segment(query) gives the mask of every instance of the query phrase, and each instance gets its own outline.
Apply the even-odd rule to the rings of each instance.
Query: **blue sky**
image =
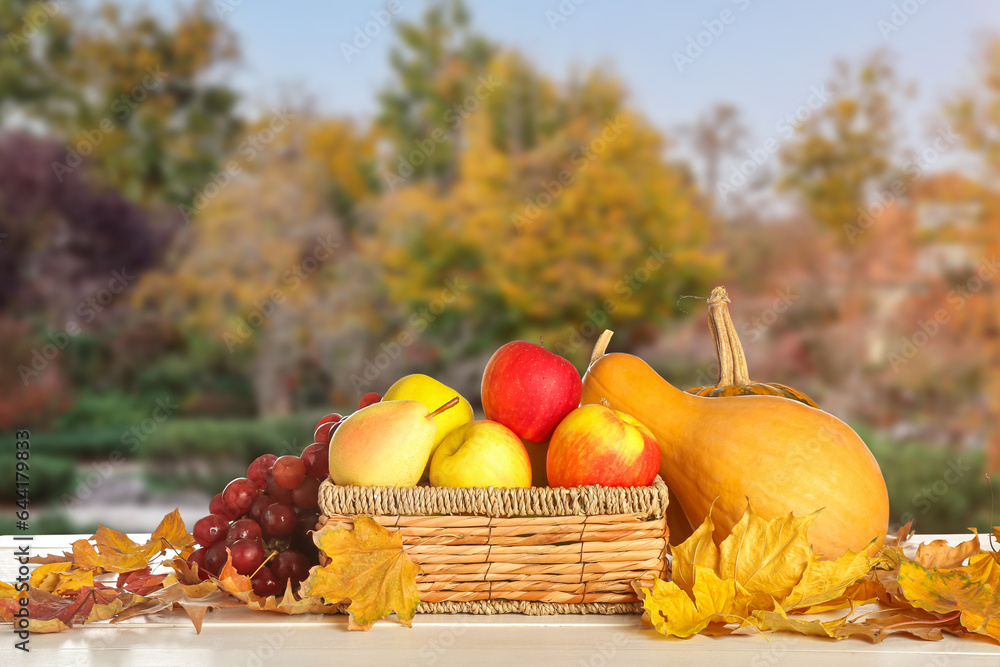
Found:
[[[467,0],[476,27],[495,41],[519,49],[552,77],[562,80],[573,66],[609,65],[626,83],[632,103],[666,132],[691,121],[717,100],[738,104],[758,142],[775,135],[775,122],[807,100],[813,86],[821,86],[829,77],[836,58],[856,62],[881,46],[893,52],[901,75],[918,83],[918,96],[907,108],[907,127],[916,135],[940,123],[940,101],[948,92],[972,83],[977,46],[985,34],[1000,34],[1000,2],[972,0],[846,0],[798,3],[761,0],[660,1],[561,0]],[[225,21],[239,36],[245,60],[231,79],[245,94],[249,109],[267,109],[283,98],[308,94],[319,110],[365,118],[374,112],[376,91],[391,78],[386,56],[395,36],[386,28],[347,63],[340,47],[387,5],[387,0],[319,1],[211,0]],[[694,61],[678,71],[672,54],[682,51],[710,23],[723,17],[730,21]],[[426,0],[399,0],[401,10],[392,20],[417,18],[427,5]],[[554,26],[547,12],[559,12],[560,5],[574,11]],[[899,29],[884,35],[878,22],[891,21],[895,10]],[[159,3],[156,9],[169,16],[172,3]]]

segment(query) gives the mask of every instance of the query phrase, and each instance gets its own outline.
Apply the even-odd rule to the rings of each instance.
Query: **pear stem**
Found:
[[[442,412],[455,406],[459,403],[460,397],[456,396],[432,412],[426,415],[426,419],[430,420]]]

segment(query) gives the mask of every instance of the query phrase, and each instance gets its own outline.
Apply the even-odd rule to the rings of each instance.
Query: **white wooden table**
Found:
[[[910,667],[1000,666],[1000,646],[985,638],[945,636],[942,641],[929,642],[893,635],[876,646],[860,639],[828,640],[785,633],[772,633],[716,638],[697,636],[687,640],[667,639],[642,626],[638,615],[599,616],[565,615],[548,617],[448,615],[418,615],[409,629],[390,620],[377,623],[369,632],[348,632],[346,616],[294,616],[230,608],[210,611],[198,636],[183,610],[140,617],[113,624],[98,621],[61,633],[30,636],[30,654],[15,649],[16,636],[7,625],[0,626],[0,665],[109,665],[150,667],[162,665],[212,665],[218,667],[258,667],[287,664],[302,667],[325,667],[329,665],[402,665],[406,666],[493,665],[600,667],[608,665],[710,665],[714,667],[792,665],[852,667],[903,665]],[[59,553],[81,535],[36,536],[31,544],[32,554]],[[13,537],[0,537],[0,579],[11,583],[16,577]],[[943,536],[953,543],[969,539],[961,535],[920,537],[921,542]],[[131,535],[140,542],[149,535]]]

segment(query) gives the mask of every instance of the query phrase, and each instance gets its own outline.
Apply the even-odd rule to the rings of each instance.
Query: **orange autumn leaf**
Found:
[[[66,595],[90,587],[94,587],[94,571],[89,569],[76,569],[72,567],[72,563],[64,562],[52,562],[38,567],[33,571],[28,584],[35,588],[58,595]]]
[[[323,598],[329,605],[351,600],[347,611],[350,615],[349,628],[367,630],[378,620],[394,612],[401,623],[409,627],[420,601],[415,579],[421,568],[412,562],[403,549],[401,536],[386,529],[369,517],[362,516],[355,519],[353,530],[344,527],[326,526],[314,534],[314,540],[330,559],[326,565],[312,568],[309,576],[300,586],[300,596]]]
[[[53,592],[58,584],[60,575],[66,572],[72,568],[72,563],[64,562],[59,562],[38,566],[32,573],[29,579],[29,585],[35,588],[49,592]]]
[[[195,540],[186,530],[179,513],[176,509],[165,517],[146,543],[141,545],[135,542],[125,534],[102,525],[89,540],[84,539],[78,540],[72,544],[72,551],[75,567],[120,573],[138,570],[148,567],[150,558],[169,549],[174,549],[185,557],[193,551]]]
[[[954,547],[949,545],[946,540],[940,539],[927,543],[920,544],[917,549],[914,560],[926,568],[953,568],[960,567],[966,560],[980,553],[980,543],[978,533],[973,529],[974,534],[972,538]]]

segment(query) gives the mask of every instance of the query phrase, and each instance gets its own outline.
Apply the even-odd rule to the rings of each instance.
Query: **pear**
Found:
[[[381,486],[416,486],[427,464],[437,439],[437,424],[434,417],[459,403],[457,396],[432,412],[421,402],[412,400],[398,400],[382,401],[359,410],[343,420],[331,439],[329,451],[329,469],[332,480],[338,485]]]

